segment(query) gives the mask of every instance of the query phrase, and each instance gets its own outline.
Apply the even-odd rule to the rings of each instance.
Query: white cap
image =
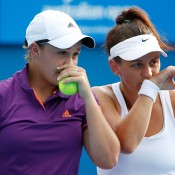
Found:
[[[90,48],[94,48],[95,46],[95,42],[93,38],[89,36],[85,35],[83,35],[80,29],[74,20],[68,15],[60,11],[46,10],[36,15],[30,23],[26,30],[26,35],[27,47],[28,47],[33,43],[37,41],[44,40],[48,43],[58,48],[62,49],[66,49],[71,47],[75,44],[81,40],[83,45]]]
[[[118,56],[124,60],[129,61],[131,61],[139,58],[147,54],[152,52],[156,52],[156,51],[161,53],[164,57],[167,57],[167,54],[161,49],[155,36],[154,36],[150,34],[146,34],[144,35],[139,35],[125,40],[117,44],[110,49],[110,53],[109,60],[114,58]]]

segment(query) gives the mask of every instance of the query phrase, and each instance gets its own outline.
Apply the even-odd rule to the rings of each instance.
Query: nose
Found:
[[[145,66],[145,67],[143,71],[143,75],[145,79],[150,79],[152,76],[152,70],[150,66]]]
[[[73,65],[73,57],[74,56],[70,55],[66,57],[68,58],[65,59],[65,64],[68,64]]]

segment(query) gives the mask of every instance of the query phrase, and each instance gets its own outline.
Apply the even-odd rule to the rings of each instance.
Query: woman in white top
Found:
[[[120,76],[121,81],[110,85],[106,85],[99,87],[94,87],[93,90],[98,98],[103,112],[108,122],[116,134],[120,141],[121,147],[121,152],[119,156],[118,164],[113,169],[102,169],[97,167],[98,175],[166,175],[175,174],[175,97],[175,84],[174,80],[175,74],[175,66],[170,66],[160,72],[160,54],[166,57],[167,55],[164,50],[169,51],[175,49],[163,41],[150,20],[147,14],[141,9],[137,7],[133,7],[123,11],[116,19],[116,24],[107,35],[106,44],[106,50],[109,55],[109,62],[111,70],[115,75]]]

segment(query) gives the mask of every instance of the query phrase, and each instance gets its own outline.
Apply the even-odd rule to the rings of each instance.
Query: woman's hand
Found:
[[[175,89],[175,66],[170,66],[168,67],[160,72],[160,73],[152,77],[150,80],[158,86],[160,86],[158,87],[162,90],[171,90]]]
[[[61,71],[61,72],[57,79],[59,81],[63,79],[62,83],[75,82],[79,83],[78,84],[78,91],[79,95],[83,98],[86,98],[88,94],[88,92],[92,93],[91,88],[89,84],[88,77],[87,79],[86,71],[81,67],[79,67],[75,65],[62,65],[64,66],[57,67],[57,70]],[[65,79],[63,78],[67,78]]]

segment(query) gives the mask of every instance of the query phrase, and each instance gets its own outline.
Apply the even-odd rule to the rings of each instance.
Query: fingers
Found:
[[[62,81],[62,83],[74,82],[78,83],[78,92],[80,96],[84,99],[88,99],[86,98],[89,97],[89,94],[92,94],[91,88],[89,82],[88,77],[87,77],[85,69],[84,69],[81,67],[79,67],[75,65],[64,65],[57,68],[57,69],[60,73],[57,79],[57,81],[63,80]]]
[[[57,67],[57,69],[59,72],[72,71],[84,71],[84,69],[75,65],[62,65],[64,66]]]
[[[168,67],[160,72],[160,73],[151,78],[152,81],[162,90],[170,90],[175,89],[175,84],[174,80],[175,76],[175,68],[174,66],[170,66]]]
[[[75,67],[75,71],[78,71],[78,69],[79,68]]]
[[[75,78],[86,75],[85,70],[82,68],[75,65],[62,65],[64,66],[57,67],[57,69],[60,73],[57,79],[58,81],[64,79],[65,77],[69,77],[72,79],[67,79],[66,81],[72,80],[72,81],[74,80],[75,81],[74,77]]]

